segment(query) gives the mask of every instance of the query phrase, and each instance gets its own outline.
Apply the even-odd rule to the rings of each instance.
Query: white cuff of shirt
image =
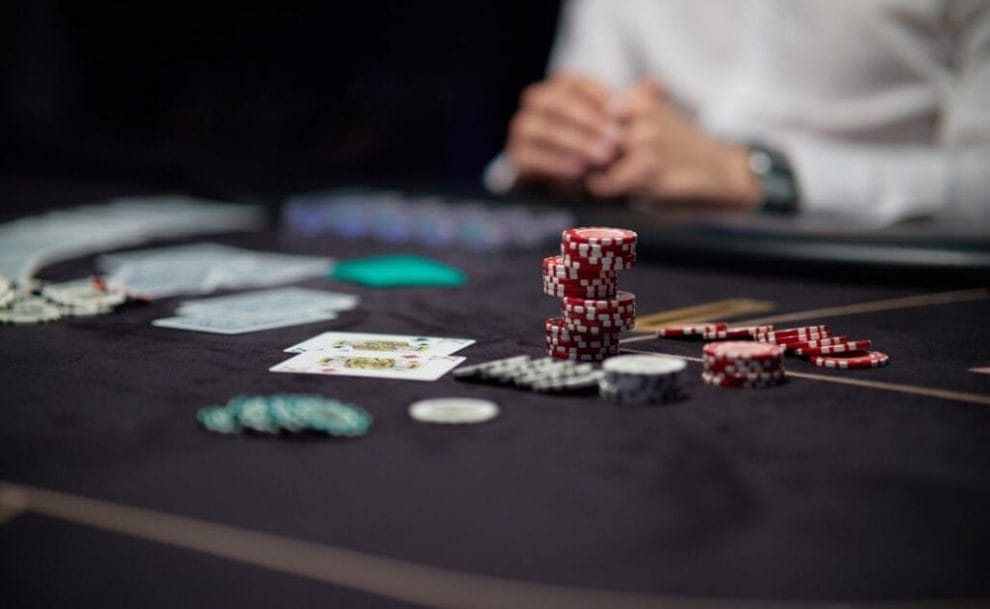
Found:
[[[483,181],[484,185],[489,192],[498,195],[502,195],[506,194],[513,189],[518,179],[518,171],[511,161],[506,157],[504,153],[500,153],[488,163],[483,174]]]
[[[818,141],[792,141],[784,148],[799,183],[802,210],[807,211],[858,216],[891,223],[910,218],[935,216],[942,210],[948,195],[948,167],[944,156],[929,150],[906,151],[893,149],[884,151],[873,148],[868,151],[856,150],[854,146],[831,145]]]

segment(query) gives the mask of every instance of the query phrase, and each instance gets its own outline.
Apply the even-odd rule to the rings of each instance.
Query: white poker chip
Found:
[[[469,424],[485,422],[494,418],[499,414],[499,408],[496,403],[481,399],[453,397],[449,398],[441,398],[427,399],[415,402],[409,408],[409,413],[412,418],[421,422],[443,424]]]
[[[522,355],[513,357],[466,366],[462,366],[454,369],[452,373],[453,377],[461,380],[484,379],[509,373],[522,367],[531,365],[531,361],[529,355]]]
[[[12,302],[16,294],[16,292],[11,281],[0,275],[0,308],[5,307]]]
[[[686,367],[686,363],[683,359],[662,356],[644,355],[624,355],[612,357],[603,363],[603,370],[620,374],[641,375],[666,375],[673,374],[683,371]]]
[[[624,355],[610,358],[603,363],[604,376],[599,385],[599,393],[602,398],[615,403],[629,405],[657,405],[672,401],[681,395],[679,387],[681,374],[686,368],[686,362],[682,359],[663,356],[639,355]]]
[[[5,308],[0,311],[0,323],[17,324],[29,324],[56,321],[62,317],[62,313],[58,307],[41,298],[33,296],[21,296],[16,298]]]

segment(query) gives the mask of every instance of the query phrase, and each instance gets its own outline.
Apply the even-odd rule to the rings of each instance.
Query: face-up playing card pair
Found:
[[[334,332],[327,332],[287,348],[286,352],[298,354],[271,368],[271,372],[281,372],[402,379],[429,381],[436,380],[466,359],[451,354],[476,342],[470,339]]]
[[[435,381],[466,359],[450,355],[476,341],[470,339],[338,332],[326,332],[286,348],[293,357],[271,368],[272,372],[280,372]],[[357,307],[360,298],[354,295],[295,287],[288,287],[182,302],[177,310],[178,316],[152,321],[154,326],[223,334],[238,334],[334,319],[338,312]]]

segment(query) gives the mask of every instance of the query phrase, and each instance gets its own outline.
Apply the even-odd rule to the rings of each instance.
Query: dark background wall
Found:
[[[521,87],[542,76],[556,21],[558,2],[328,2],[294,7],[272,2],[228,6],[148,1],[114,4],[44,0],[13,0],[0,9],[0,35],[4,41],[0,78],[3,173],[16,175],[133,176],[197,185],[223,185],[243,191],[282,192],[333,182],[399,179],[475,182],[485,162],[500,148]]]

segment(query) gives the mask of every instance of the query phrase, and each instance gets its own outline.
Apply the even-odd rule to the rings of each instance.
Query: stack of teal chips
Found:
[[[212,406],[200,409],[197,414],[197,420],[206,430],[223,434],[240,434],[246,430],[255,432],[271,434],[288,433],[317,433],[343,437],[355,437],[367,434],[372,424],[372,418],[370,414],[356,405],[317,395],[287,394],[263,396],[236,396],[223,406]]]

